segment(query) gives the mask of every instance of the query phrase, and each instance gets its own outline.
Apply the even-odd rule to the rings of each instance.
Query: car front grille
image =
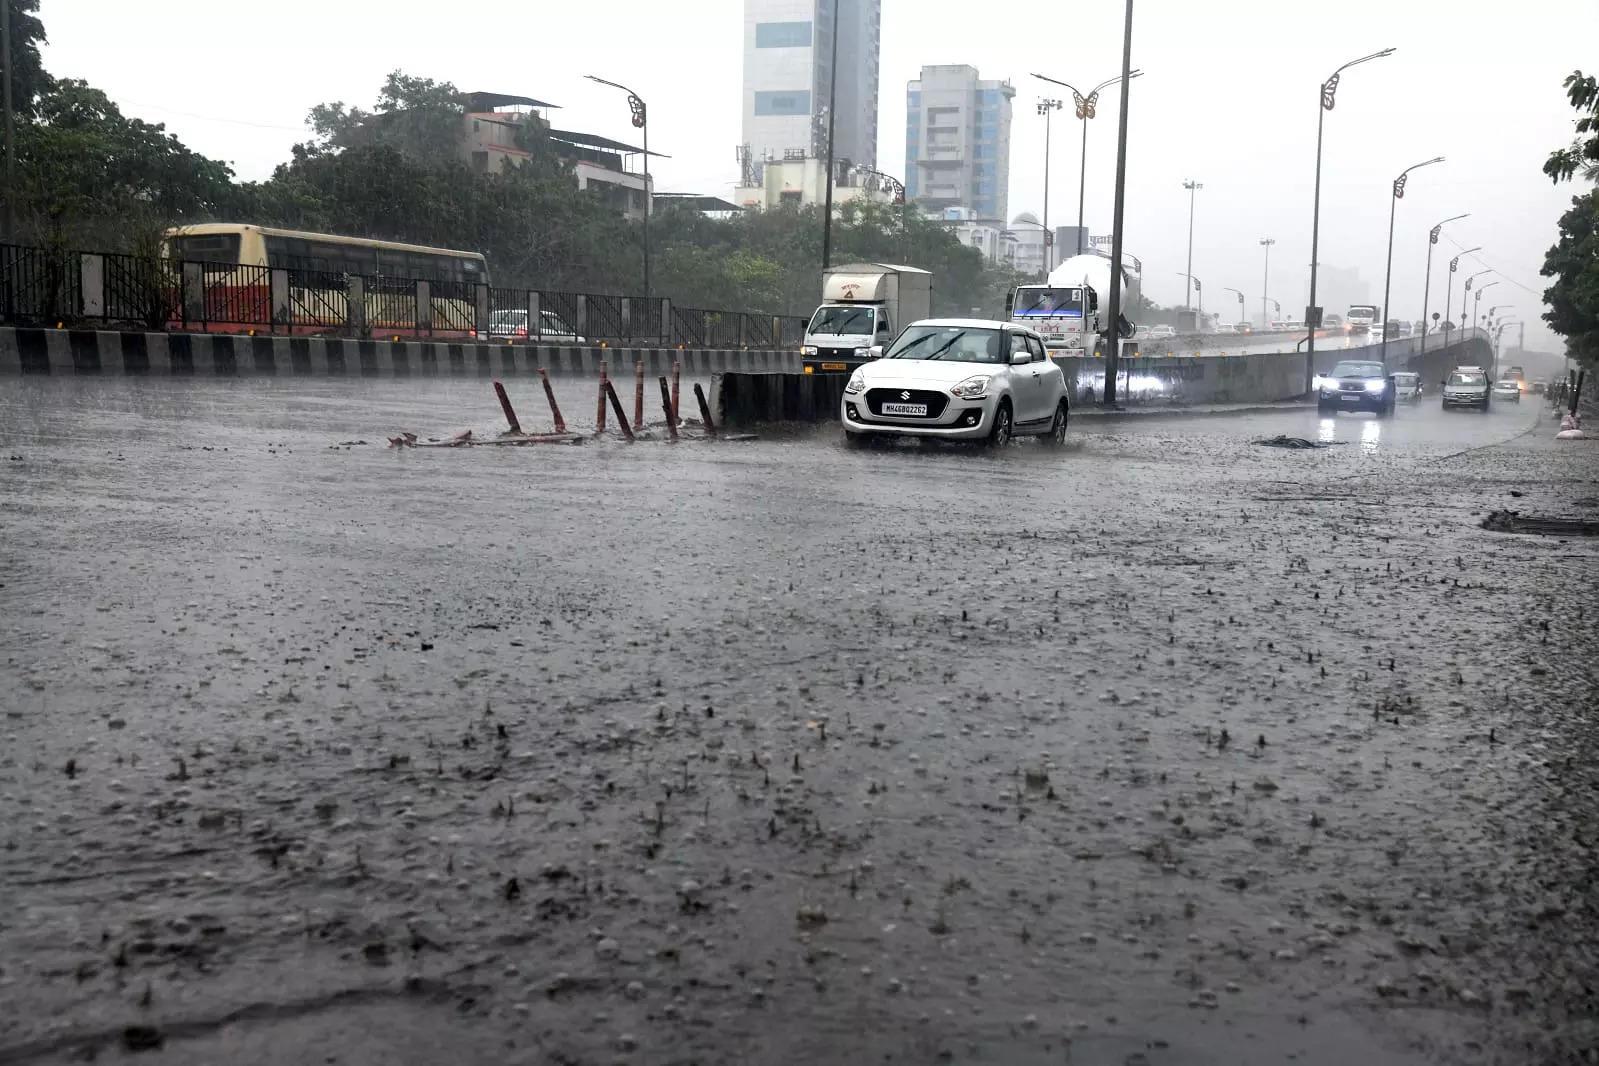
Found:
[[[873,416],[883,417],[882,408],[883,403],[896,403],[925,404],[927,408],[927,420],[936,419],[942,415],[949,401],[949,397],[943,393],[934,391],[910,389],[877,388],[868,390],[866,394],[866,406]],[[893,415],[888,417],[919,417],[913,416]]]

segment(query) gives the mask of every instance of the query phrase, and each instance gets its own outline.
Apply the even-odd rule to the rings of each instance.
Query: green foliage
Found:
[[[321,103],[311,109],[306,119],[314,134],[313,139],[292,149],[296,160],[369,145],[387,146],[414,160],[425,162],[456,157],[463,137],[464,96],[453,84],[409,76],[397,70],[388,74],[372,111],[346,107],[342,102]]]
[[[234,205],[238,195],[228,166],[191,151],[161,126],[126,117],[103,93],[80,80],[53,81],[36,102],[34,121],[17,126],[19,190],[18,223],[21,239],[50,243],[106,244],[122,248],[143,228],[212,217]]]
[[[1541,273],[1555,281],[1543,294],[1549,309],[1542,316],[1554,331],[1566,337],[1572,355],[1592,365],[1599,365],[1599,189],[1574,199],[1571,209],[1560,218],[1558,242],[1548,251]]]
[[[11,22],[11,54],[8,65],[12,75],[13,107],[18,120],[25,121],[33,117],[37,98],[48,90],[52,80],[43,68],[38,46],[46,41],[44,27],[37,15],[40,0],[3,0],[10,6]]]
[[[1552,152],[1543,166],[1543,172],[1556,183],[1569,179],[1579,172],[1589,181],[1599,181],[1599,81],[1593,76],[1585,76],[1577,69],[1563,81],[1569,102],[1579,115],[1575,122],[1576,137],[1570,146]]]

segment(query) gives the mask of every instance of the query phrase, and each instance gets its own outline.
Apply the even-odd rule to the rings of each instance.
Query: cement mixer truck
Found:
[[[1100,314],[1107,311],[1111,274],[1111,260],[1105,253],[1089,252],[1068,258],[1053,270],[1043,285],[1020,285],[1007,296],[1006,319],[1040,332],[1048,350],[1057,355],[1080,355],[1093,350],[1096,336],[1101,331]],[[1130,318],[1125,309],[1136,307],[1141,293],[1141,266],[1134,257],[1124,255],[1122,290],[1123,318]]]

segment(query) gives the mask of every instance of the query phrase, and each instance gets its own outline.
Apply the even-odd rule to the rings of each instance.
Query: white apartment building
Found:
[[[750,156],[743,184],[761,184],[760,168],[767,160],[825,158],[833,39],[834,3],[838,3],[838,44],[837,111],[834,136],[834,160],[876,167],[880,0],[745,0],[742,141]]]
[[[982,80],[976,68],[966,65],[923,66],[920,77],[907,85],[906,194],[929,212],[941,212],[947,207],[961,206],[978,218],[1007,218],[1010,141],[1014,88],[1008,81]]]

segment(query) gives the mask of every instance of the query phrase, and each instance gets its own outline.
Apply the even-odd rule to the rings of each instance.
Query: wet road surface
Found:
[[[1541,1063],[1594,1061],[1596,783],[1595,544],[1481,531],[1488,510],[1595,515],[1599,467],[1589,446],[1557,448],[1537,403],[1447,415],[1427,401],[1387,419],[1295,409],[1232,417],[1080,418],[1063,453],[1025,442],[997,454],[935,445],[843,450],[836,426],[746,442],[395,451],[340,442],[502,427],[487,383],[18,381],[0,397],[0,598],[6,613],[0,668],[0,1062],[431,1062]],[[561,396],[574,427],[592,423],[593,383],[571,383]],[[1305,452],[1251,446],[1277,433],[1343,443]]]

